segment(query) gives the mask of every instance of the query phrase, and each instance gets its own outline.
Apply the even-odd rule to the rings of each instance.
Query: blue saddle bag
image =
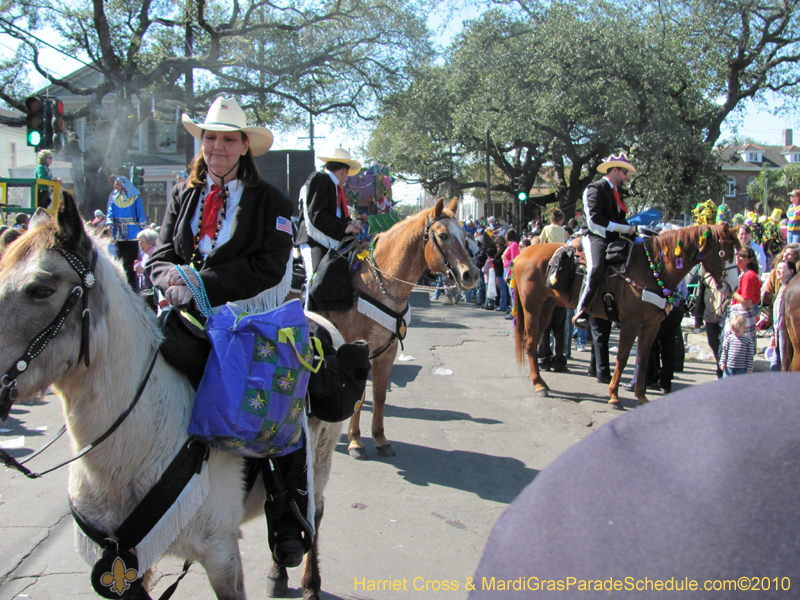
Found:
[[[309,329],[300,300],[294,300],[266,313],[248,314],[240,311],[236,305],[229,304],[207,320],[206,329],[212,348],[205,371],[197,391],[188,432],[214,446],[241,456],[254,457],[282,456],[302,447],[305,399],[314,353],[309,341]]]

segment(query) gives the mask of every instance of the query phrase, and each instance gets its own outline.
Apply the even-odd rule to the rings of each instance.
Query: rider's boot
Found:
[[[279,566],[290,568],[300,565],[306,552],[310,550],[313,537],[313,526],[307,521],[308,501],[308,490],[305,467],[306,461],[305,442],[303,447],[287,455],[265,460],[262,470],[267,491],[267,500],[264,504],[268,527],[268,539],[274,562]]]

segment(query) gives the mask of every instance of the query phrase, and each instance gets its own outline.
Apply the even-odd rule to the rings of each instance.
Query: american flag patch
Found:
[[[293,232],[292,229],[292,224],[290,220],[282,217],[277,217],[276,229],[287,233],[291,236]]]

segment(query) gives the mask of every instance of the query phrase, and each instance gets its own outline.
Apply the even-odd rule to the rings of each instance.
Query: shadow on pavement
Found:
[[[393,384],[401,388],[414,381],[422,369],[423,366],[400,363],[398,364],[394,364],[389,378],[389,390]]]
[[[412,317],[410,328],[425,328],[448,329],[469,329],[469,327],[460,323],[451,322],[442,320],[430,321]]]
[[[540,471],[526,467],[522,461],[511,457],[499,456],[459,450],[449,451],[423,446],[393,441],[392,446],[397,455],[388,459],[378,459],[398,468],[398,474],[411,484],[419,486],[437,485],[473,493],[483,499],[508,504],[532,481]],[[347,442],[337,445],[336,452],[347,455]],[[374,449],[370,449],[370,457],[374,459]]]
[[[385,411],[386,417],[391,417],[417,419],[431,421],[469,421],[477,423],[490,425],[503,423],[502,421],[486,418],[473,418],[469,413],[457,411],[441,409],[430,409],[418,407],[405,407],[387,404]]]

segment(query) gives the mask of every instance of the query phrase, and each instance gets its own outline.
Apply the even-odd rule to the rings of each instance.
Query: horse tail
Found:
[[[521,291],[521,281],[515,280],[516,293],[514,295],[515,335],[516,358],[518,365],[523,366],[526,352],[525,349],[525,314],[522,306]]]

